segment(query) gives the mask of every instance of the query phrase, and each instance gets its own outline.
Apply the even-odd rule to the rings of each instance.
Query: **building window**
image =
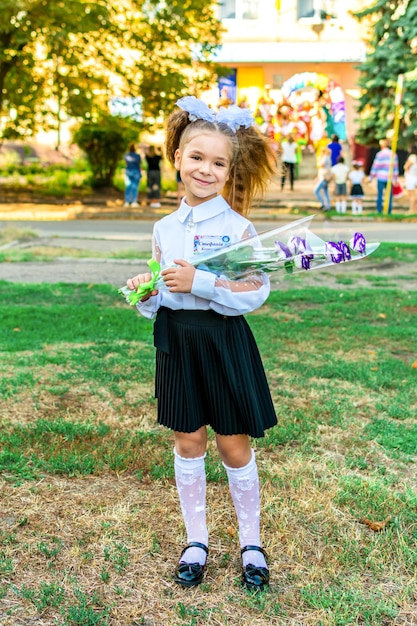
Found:
[[[242,1],[242,19],[255,20],[259,18],[259,4],[258,0],[254,0],[250,1]]]
[[[308,18],[314,17],[315,8],[314,5],[314,0],[298,0],[297,5],[297,19]]]
[[[297,0],[297,19],[311,19],[323,21],[337,18],[336,8],[337,0]]]
[[[236,0],[223,0],[220,4],[220,19],[235,19],[236,15]]]
[[[220,3],[220,19],[257,20],[259,17],[259,8],[260,0],[222,0]]]

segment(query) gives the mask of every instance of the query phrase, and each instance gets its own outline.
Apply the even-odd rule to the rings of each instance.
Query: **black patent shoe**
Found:
[[[268,568],[255,566],[250,563],[242,568],[242,585],[249,590],[263,590],[269,586],[269,572]],[[248,545],[241,549],[241,554],[251,550],[261,552],[266,560],[267,558],[266,553],[260,546]]]
[[[198,563],[187,563],[180,560],[175,571],[174,579],[176,583],[186,587],[191,587],[199,585],[202,581],[205,566]],[[193,547],[199,548],[205,551],[208,556],[208,547],[199,542],[191,542],[182,550],[180,559],[188,548]]]

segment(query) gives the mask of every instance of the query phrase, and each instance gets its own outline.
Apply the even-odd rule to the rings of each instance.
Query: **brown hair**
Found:
[[[270,140],[266,137],[253,125],[248,128],[240,127],[235,134],[227,125],[200,119],[190,122],[187,112],[179,108],[171,114],[167,121],[166,140],[166,152],[168,160],[175,165],[175,151],[185,144],[198,132],[220,132],[230,139],[232,152],[229,178],[223,190],[222,194],[225,199],[236,212],[245,215],[249,212],[254,198],[264,194],[270,181],[277,170],[276,156]]]

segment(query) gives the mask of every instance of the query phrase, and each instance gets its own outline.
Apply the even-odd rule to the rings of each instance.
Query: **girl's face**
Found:
[[[213,198],[220,194],[229,176],[231,164],[232,147],[229,139],[220,132],[204,132],[191,137],[189,141],[175,152],[175,167],[180,173],[181,179],[184,185],[186,202],[191,206],[196,206]]]

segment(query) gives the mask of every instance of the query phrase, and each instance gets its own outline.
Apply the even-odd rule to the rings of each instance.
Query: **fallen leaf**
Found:
[[[227,529],[227,532],[230,537],[235,537],[236,533],[236,530],[231,526],[230,525]]]
[[[359,521],[363,524],[367,525],[369,528],[375,532],[379,532],[383,530],[391,518],[390,519],[390,516],[383,521],[377,522],[372,521],[366,517]]]
[[[386,314],[382,313],[379,313],[378,316],[379,318],[386,319]]]
[[[16,332],[20,332],[21,329],[17,327],[12,329],[14,330],[12,331]]]
[[[412,368],[417,369],[417,360],[412,364]]]

